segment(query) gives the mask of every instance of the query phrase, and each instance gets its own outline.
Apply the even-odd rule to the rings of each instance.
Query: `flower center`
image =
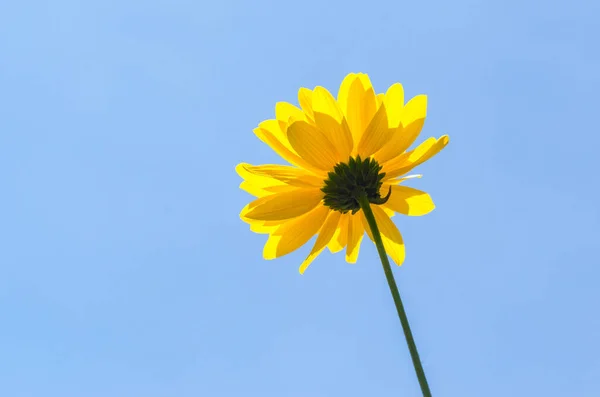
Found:
[[[324,182],[325,185],[320,190],[325,193],[324,200],[324,204],[332,209],[345,213],[351,211],[354,215],[360,208],[358,198],[363,196],[367,197],[370,203],[377,204],[384,204],[389,199],[391,192],[391,187],[386,197],[382,198],[380,194],[380,190],[385,173],[380,173],[382,168],[376,160],[371,158],[361,160],[360,155],[355,158],[350,157],[348,163],[339,163],[334,166],[334,171],[328,173],[328,177]]]

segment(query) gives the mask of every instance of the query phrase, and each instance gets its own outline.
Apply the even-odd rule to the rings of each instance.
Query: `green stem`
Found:
[[[387,254],[384,247],[381,235],[367,197],[363,196],[358,198],[360,206],[363,211],[371,230],[383,267],[386,277],[397,311],[409,349],[415,371],[418,378],[422,393],[424,397],[431,397],[431,393],[427,381],[419,356],[404,307],[393,275]]]

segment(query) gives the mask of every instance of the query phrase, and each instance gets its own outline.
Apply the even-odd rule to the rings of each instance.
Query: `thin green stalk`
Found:
[[[416,374],[418,378],[422,393],[424,397],[431,397],[431,393],[427,381],[419,356],[404,307],[393,275],[387,254],[384,247],[380,232],[378,227],[368,199],[364,194],[363,196],[358,198],[360,206],[363,211],[371,230],[383,267],[390,290],[392,295],[408,346]]]

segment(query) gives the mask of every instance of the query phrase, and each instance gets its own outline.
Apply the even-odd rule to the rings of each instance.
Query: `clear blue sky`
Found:
[[[251,131],[261,120],[273,117],[275,101],[295,101],[298,87],[321,85],[335,91],[347,72],[367,72],[379,91],[400,80],[408,95],[429,94],[429,108],[423,136],[451,135],[450,146],[418,170],[425,176],[411,185],[430,192],[438,207],[432,214],[419,218],[395,217],[407,244],[407,263],[395,271],[435,397],[600,396],[599,237],[600,167],[598,117],[600,83],[599,6],[592,1],[499,1],[471,0],[415,2],[146,1],[3,1],[0,13],[0,395],[9,397],[364,396],[419,396],[418,386],[385,279],[371,242],[364,244],[357,265],[346,264],[342,255],[322,254],[303,277],[296,271],[310,246],[277,261],[263,261],[261,253],[265,237],[251,233],[237,216],[250,197],[238,189],[237,162],[271,163],[280,161]]]

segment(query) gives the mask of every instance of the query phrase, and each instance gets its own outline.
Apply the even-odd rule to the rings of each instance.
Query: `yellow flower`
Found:
[[[244,180],[239,187],[258,198],[241,210],[240,218],[249,224],[252,231],[270,235],[263,249],[264,259],[275,259],[296,250],[317,235],[313,248],[300,267],[301,274],[326,247],[334,254],[346,248],[346,262],[356,263],[361,242],[365,231],[373,239],[367,222],[354,197],[357,190],[368,196],[387,253],[398,266],[404,261],[405,249],[401,234],[391,219],[395,212],[412,216],[424,215],[434,209],[434,204],[427,193],[400,184],[404,181],[421,175],[404,175],[436,154],[449,142],[448,136],[430,138],[408,152],[420,132],[426,117],[427,97],[419,94],[405,104],[403,86],[397,82],[384,93],[376,94],[367,75],[351,73],[343,80],[336,99],[323,86],[312,89],[300,88],[298,96],[300,108],[286,102],[276,103],[276,118],[259,124],[253,133],[293,166],[239,164],[235,169]]]

